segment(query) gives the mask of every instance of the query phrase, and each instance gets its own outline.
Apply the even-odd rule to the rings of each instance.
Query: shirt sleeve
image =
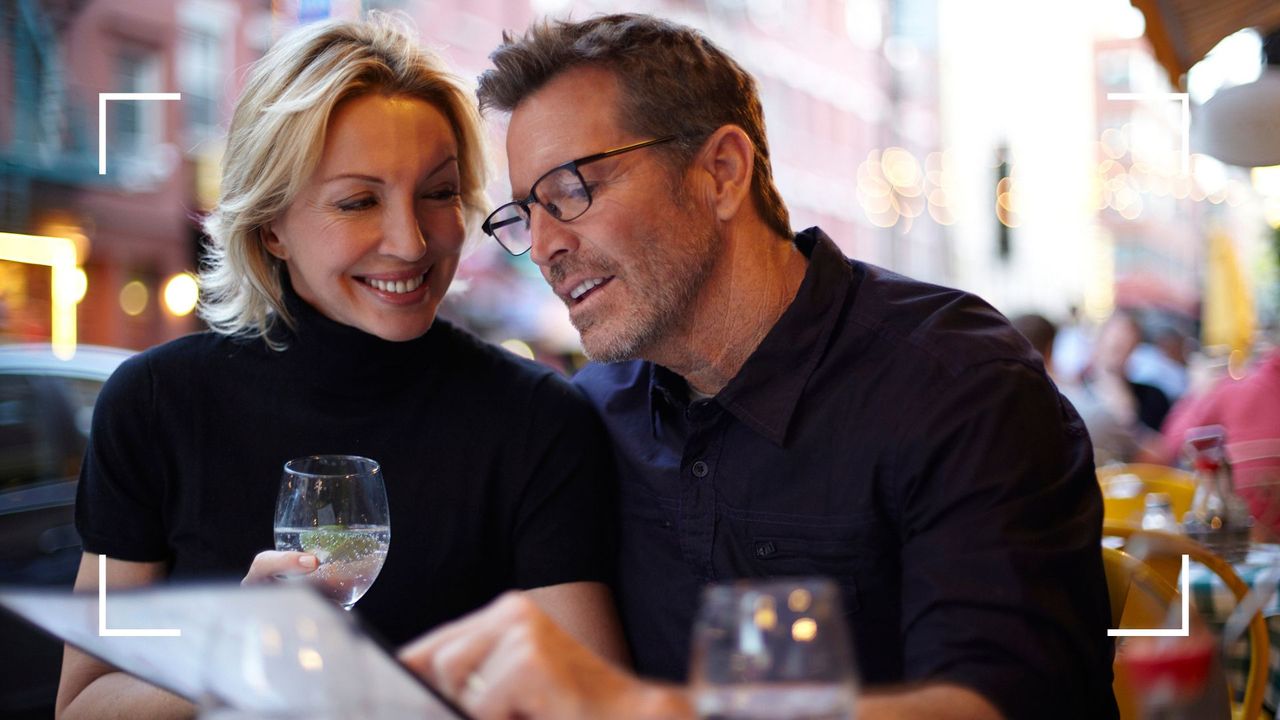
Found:
[[[1086,432],[1076,414],[1041,372],[1016,362],[996,360],[922,388],[918,413],[911,413],[897,457],[903,479],[898,494],[902,520],[903,614],[905,679],[951,682],[972,688],[994,703],[1008,717],[1114,717],[1109,605],[1100,552],[1102,506]]]
[[[168,552],[161,513],[163,489],[156,452],[157,437],[154,426],[154,400],[148,358],[139,354],[123,363],[107,381],[96,402],[88,445],[79,480],[75,510],[75,522],[85,551],[127,561],[145,562],[167,560]]]
[[[530,439],[524,455],[529,477],[516,508],[512,549],[515,586],[525,589],[578,581],[612,582],[616,543],[613,501],[616,486],[610,446],[599,418],[578,390],[558,377],[548,377],[538,386],[529,414],[525,437]]]

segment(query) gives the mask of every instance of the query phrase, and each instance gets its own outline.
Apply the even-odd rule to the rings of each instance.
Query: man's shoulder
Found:
[[[867,263],[851,261],[859,285],[846,322],[848,329],[871,334],[873,342],[887,344],[893,351],[905,351],[953,377],[971,368],[995,362],[1013,362],[1042,367],[1038,356],[1025,339],[1001,313],[980,297],[966,291],[910,278]]]

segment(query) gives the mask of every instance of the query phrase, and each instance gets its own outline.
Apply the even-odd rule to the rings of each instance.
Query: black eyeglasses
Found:
[[[592,204],[591,185],[581,175],[579,168],[589,163],[676,139],[675,134],[632,144],[576,159],[556,167],[543,174],[533,185],[528,196],[522,200],[515,200],[502,205],[492,212],[482,225],[483,231],[494,238],[510,253],[517,256],[529,251],[532,245],[530,226],[532,204],[541,205],[551,217],[563,222],[569,222],[583,215]]]

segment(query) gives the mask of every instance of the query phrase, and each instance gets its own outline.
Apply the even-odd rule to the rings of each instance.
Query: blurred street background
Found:
[[[49,266],[20,260],[21,249],[0,254],[0,342],[49,341],[55,333],[56,301],[74,302],[75,342],[141,349],[202,328],[191,309],[198,290],[190,277],[202,254],[197,218],[216,201],[222,137],[248,65],[290,27],[331,17],[354,17],[371,8],[403,11],[467,81],[475,80],[504,30],[521,30],[535,18],[640,10],[699,26],[759,78],[778,179],[798,229],[818,223],[852,256],[916,277],[977,292],[1008,315],[1036,311],[1071,330],[1060,364],[1084,363],[1090,329],[1118,307],[1136,311],[1147,342],[1178,338],[1176,356],[1209,344],[1224,363],[1233,348],[1246,357],[1258,328],[1276,319],[1280,169],[1228,166],[1190,145],[1189,163],[1183,156],[1182,103],[1161,94],[1181,92],[1155,54],[1143,13],[1123,0],[1060,3],[1002,0],[655,0],[646,2],[543,0],[10,0],[0,13],[0,232],[70,239],[77,271],[55,291]],[[487,338],[567,368],[580,361],[575,333],[528,258],[509,258],[490,242],[478,237],[445,312]],[[1252,82],[1263,70],[1260,32],[1248,28],[1225,37],[1184,79],[1192,115],[1221,88]],[[107,112],[108,175],[97,175],[97,97],[100,92],[181,92],[180,102],[112,102]],[[503,118],[492,118],[494,200],[508,198],[502,148]],[[1228,327],[1204,327],[1214,304],[1226,302]]]
[[[226,126],[250,65],[290,28],[331,18],[355,18],[372,9],[403,12],[467,82],[474,82],[505,30],[520,32],[535,19],[627,11],[650,12],[698,27],[756,76],[763,97],[776,178],[797,229],[819,224],[850,256],[918,278],[978,293],[1011,318],[1046,359],[1057,385],[1086,418],[1099,466],[1112,462],[1174,462],[1187,425],[1163,420],[1218,379],[1234,378],[1247,397],[1252,379],[1279,372],[1280,240],[1280,3],[1270,0],[649,0],[0,0],[0,584],[70,585],[82,556],[72,508],[93,407],[102,383],[128,354],[204,328],[194,313],[202,245],[199,218],[216,204]],[[478,235],[441,312],[494,343],[571,373],[583,362],[575,330],[528,256],[514,258]],[[56,688],[62,646],[1,615],[0,656],[0,717],[49,717]],[[181,93],[180,101],[114,101],[106,104],[106,174],[99,174],[99,93]],[[491,201],[509,200],[503,145],[505,118],[493,117]],[[1237,440],[1271,439],[1270,459],[1280,458],[1277,430],[1228,427]],[[1250,475],[1255,487],[1280,487],[1280,476]]]

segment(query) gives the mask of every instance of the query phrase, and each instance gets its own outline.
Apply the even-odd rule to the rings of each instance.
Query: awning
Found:
[[[1143,13],[1146,23],[1145,33],[1152,45],[1156,58],[1168,74],[1174,88],[1185,88],[1184,76],[1191,66],[1200,60],[1222,39],[1244,28],[1255,27],[1265,34],[1280,27],[1280,3],[1275,0],[1131,0],[1131,4]]]

